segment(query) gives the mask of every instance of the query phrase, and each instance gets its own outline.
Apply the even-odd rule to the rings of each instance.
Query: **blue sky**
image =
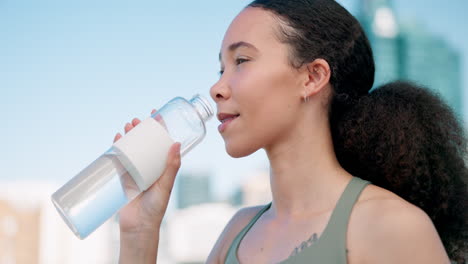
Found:
[[[115,133],[123,130],[123,125],[134,117],[145,118],[152,108],[157,108],[175,96],[191,97],[195,93],[208,94],[208,89],[218,78],[218,52],[225,31],[231,20],[249,1],[121,1],[51,1],[1,0],[0,5],[0,110],[2,149],[0,153],[0,164],[3,169],[0,180],[31,179],[64,183],[101,154],[110,146]],[[232,159],[225,152],[222,140],[217,131],[217,121],[210,121],[206,140],[184,158],[181,172],[192,173],[211,173],[218,194],[226,193],[252,170],[267,168],[268,164],[263,151],[242,159]],[[429,30],[443,37],[462,54],[463,71],[463,86],[467,88],[468,37],[464,29],[467,23],[464,13],[468,8],[468,2],[461,0],[444,1],[426,0],[398,0],[393,2],[399,18],[415,18],[426,25]],[[356,6],[355,0],[342,0],[343,4],[353,12]]]

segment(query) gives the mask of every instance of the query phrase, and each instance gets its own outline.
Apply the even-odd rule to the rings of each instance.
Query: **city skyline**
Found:
[[[195,93],[208,94],[208,89],[218,78],[219,65],[217,56],[224,32],[232,19],[249,1],[210,1],[195,3],[188,1],[181,4],[170,2],[158,4],[146,1],[130,4],[123,1],[103,2],[82,1],[74,3],[10,1],[0,3],[0,32],[8,41],[0,42],[0,117],[5,121],[0,133],[4,141],[0,159],[4,169],[3,180],[31,179],[64,183],[76,174],[109,148],[115,133],[122,132],[124,124],[134,117],[146,117],[152,109],[160,106],[175,96],[191,97]],[[223,141],[217,131],[217,122],[213,120],[208,123],[208,131],[206,139],[183,159],[181,173],[209,172],[213,177],[213,188],[217,197],[230,195],[233,186],[239,185],[252,170],[268,170],[268,162],[262,150],[246,158],[234,160],[225,153]],[[452,1],[450,5],[435,1],[430,4],[422,0],[406,1],[393,1],[397,18],[414,19],[426,26],[434,34],[439,35],[461,52],[463,69],[463,86],[466,91],[468,37],[464,35],[461,10],[468,5],[462,1]],[[357,2],[352,0],[339,1],[355,15]]]

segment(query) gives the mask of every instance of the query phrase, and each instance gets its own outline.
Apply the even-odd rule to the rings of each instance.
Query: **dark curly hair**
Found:
[[[333,0],[255,0],[247,7],[258,7],[273,13],[279,22],[278,39],[290,46],[290,62],[296,68],[320,58],[324,59],[329,63],[331,70],[330,82],[333,88],[333,94],[330,99],[329,118],[335,151],[340,164],[350,173],[391,191],[424,210],[433,222],[451,259],[459,263],[464,263],[468,247],[467,214],[467,187],[468,169],[465,162],[467,155],[467,141],[463,129],[452,110],[435,94],[426,89],[408,82],[394,82],[375,89],[371,91],[374,80],[375,69],[372,51],[368,40],[359,22],[345,9]]]

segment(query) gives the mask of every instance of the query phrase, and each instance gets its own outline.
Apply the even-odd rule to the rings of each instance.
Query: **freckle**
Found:
[[[262,251],[263,251],[263,247],[259,250]]]

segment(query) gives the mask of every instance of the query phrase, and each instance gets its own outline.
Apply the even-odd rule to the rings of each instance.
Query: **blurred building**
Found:
[[[198,173],[200,174],[182,174],[178,176],[176,184],[177,188],[177,200],[178,208],[181,209],[189,207],[195,205],[205,203],[209,203],[213,201],[213,197],[211,189],[210,175],[208,173],[206,174]]]
[[[260,205],[269,203],[272,199],[269,180],[269,172],[261,170],[260,171],[256,171],[247,176],[238,189],[234,191],[234,192],[231,198],[231,203],[236,206],[243,206],[241,207]]]
[[[368,37],[372,47],[376,68],[375,82],[374,85],[377,86],[390,81],[400,78],[401,73],[400,68],[401,63],[400,60],[399,51],[401,50],[399,34],[399,30],[396,17],[394,13],[393,9],[389,0],[360,0],[359,19]]]
[[[170,263],[188,264],[205,263],[210,252],[215,244],[217,239],[230,219],[235,214],[236,209],[228,204],[222,203],[207,203],[203,204],[195,205],[184,209],[176,211],[168,216],[163,229],[161,236],[167,238],[167,245],[164,243],[165,248],[167,246],[168,252],[163,254],[169,255]]]
[[[24,207],[18,207],[6,200],[0,200],[0,263],[38,263],[40,246],[39,247],[40,224],[40,210],[38,206]]]
[[[400,78],[414,81],[430,88],[441,94],[444,98],[455,111],[461,117],[463,105],[463,93],[461,81],[461,67],[460,54],[456,51],[443,39],[430,33],[424,26],[416,22],[408,22],[401,25],[401,42],[402,73]]]
[[[63,221],[57,212],[50,199],[51,194],[57,189],[57,185],[22,181],[24,182],[0,182],[0,226],[0,264],[32,264],[36,263],[45,264],[104,263],[117,263],[118,257],[118,227],[115,219],[108,221],[95,232],[84,240],[78,239]]]
[[[416,21],[401,23],[397,18],[392,7],[392,0],[360,0],[358,17],[372,45],[376,67],[376,71],[374,87],[376,87],[394,80],[409,80],[429,88],[442,95],[444,99],[461,118],[463,105],[463,94],[461,80],[461,71],[460,54],[443,39],[431,33]]]

